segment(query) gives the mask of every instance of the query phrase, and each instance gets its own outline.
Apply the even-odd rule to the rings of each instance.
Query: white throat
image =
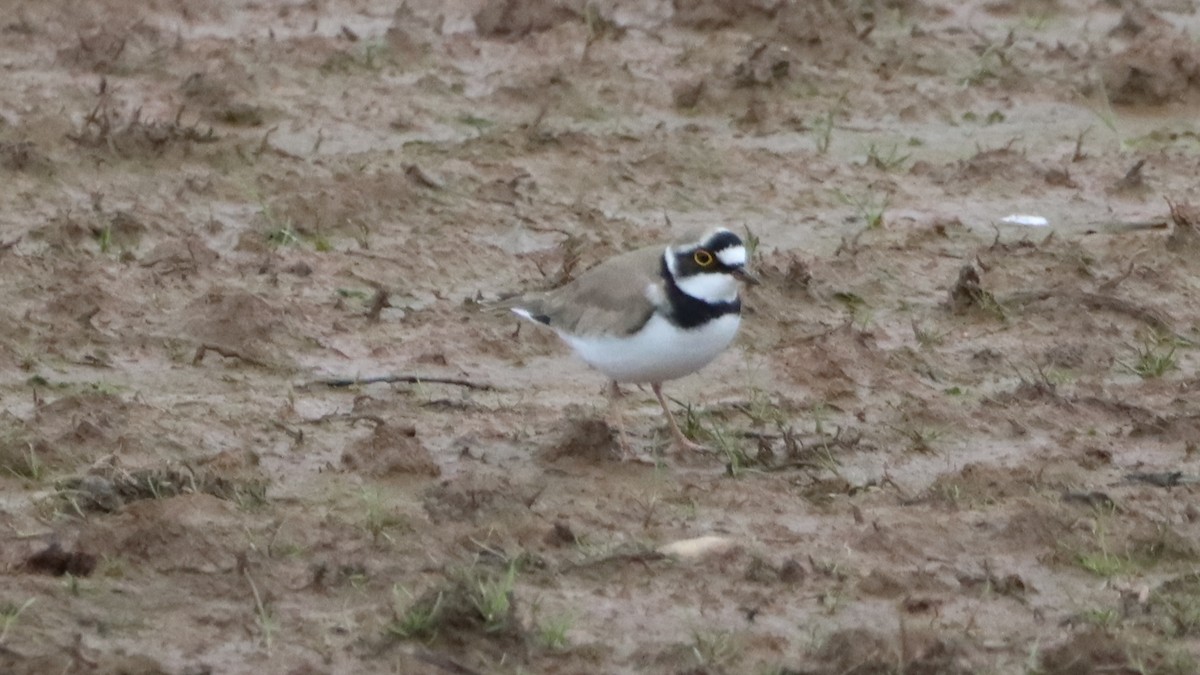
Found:
[[[702,301],[709,303],[731,302],[737,299],[738,291],[738,283],[734,277],[726,273],[701,273],[675,279],[676,284],[685,294]]]

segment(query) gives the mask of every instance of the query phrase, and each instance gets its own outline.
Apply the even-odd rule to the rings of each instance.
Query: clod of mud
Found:
[[[1127,49],[1110,57],[1103,67],[1105,89],[1113,104],[1135,106],[1158,106],[1173,102],[1186,102],[1200,92],[1200,47],[1189,37],[1162,29],[1151,29],[1139,31]]]
[[[1131,645],[1118,637],[1098,629],[1075,634],[1059,645],[1045,650],[1042,655],[1039,672],[1049,675],[1090,675],[1103,672],[1148,672],[1140,668],[1135,669]]]
[[[97,556],[82,550],[65,551],[59,541],[51,541],[47,547],[33,554],[26,559],[23,566],[27,570],[34,573],[61,576],[68,574],[77,577],[85,577],[90,575],[95,569],[97,562]]]
[[[991,293],[983,288],[979,274],[973,265],[968,264],[961,267],[956,281],[950,292],[949,299],[950,308],[957,312],[961,313],[973,309],[994,307],[997,303]]]
[[[743,87],[760,86],[769,86],[780,80],[784,79],[789,75],[793,55],[788,47],[765,42],[748,46],[745,55],[735,68],[733,75],[735,85]]]
[[[800,563],[793,558],[789,558],[777,567],[765,559],[759,556],[752,556],[742,576],[746,581],[759,584],[773,584],[779,582],[791,585],[803,583],[808,573]]]
[[[547,546],[557,547],[572,546],[577,544],[579,540],[575,533],[566,522],[558,521],[542,540]]]
[[[1013,498],[1027,495],[1041,487],[1039,475],[1030,469],[988,465],[973,462],[967,464],[956,474],[942,474],[927,489],[922,500],[937,501],[946,501],[952,505],[964,504],[968,505],[1001,503]]]
[[[1126,8],[1118,24],[1108,32],[1110,37],[1132,38],[1137,36],[1149,29],[1159,30],[1169,28],[1170,24],[1155,12],[1139,3]]]
[[[261,126],[265,121],[263,109],[257,105],[238,100],[236,91],[226,78],[210,76],[197,72],[188,76],[180,87],[180,91],[190,104],[200,109],[205,118],[210,121],[232,126],[250,127]]]
[[[738,0],[674,0],[672,20],[675,24],[699,30],[714,30],[735,26],[752,34],[795,50],[802,50],[809,55],[819,55],[823,62],[840,63],[852,55],[865,53],[870,45],[866,40],[875,27],[874,10],[867,5],[835,3],[795,2],[742,2]]]
[[[1200,604],[1200,574],[1192,572],[1167,580],[1147,595],[1144,591],[1131,594],[1129,601],[1142,605],[1143,611],[1167,630],[1178,636],[1189,635],[1194,629],[1195,608]]]
[[[1115,511],[1120,509],[1119,505],[1107,493],[1100,491],[1066,491],[1061,494],[1061,498],[1064,503],[1075,504],[1080,504],[1090,508],[1105,511]]]
[[[1086,363],[1091,344],[1082,343],[1061,343],[1050,346],[1043,352],[1042,361],[1048,365],[1070,369],[1080,368]]]
[[[675,0],[672,4],[674,9],[673,22],[678,25],[700,30],[714,30],[730,26],[736,23],[744,11],[761,13],[763,10],[753,4],[734,1],[706,0]]]
[[[804,567],[798,561],[793,558],[789,558],[782,563],[778,570],[778,574],[779,580],[785,583],[792,584],[802,583],[806,578],[808,574]]]
[[[875,568],[858,583],[858,590],[866,595],[883,598],[898,599],[918,593],[943,592],[948,591],[947,585],[931,575],[916,571],[900,570],[890,566],[886,568]]]
[[[686,81],[674,86],[672,91],[674,104],[676,108],[685,110],[695,108],[699,102],[706,87],[706,80],[702,78],[699,79]]]
[[[1145,180],[1145,177],[1142,171],[1147,161],[1141,158],[1130,168],[1122,178],[1117,181],[1109,188],[1109,192],[1114,193],[1124,193],[1131,194],[1144,193],[1150,189]]]
[[[410,475],[440,476],[441,471],[431,454],[418,437],[416,428],[411,426],[400,426],[383,423],[377,425],[370,436],[357,441],[344,450],[341,461],[347,469],[369,476]]]
[[[118,210],[105,217],[100,225],[92,228],[92,236],[99,240],[103,239],[106,246],[110,246],[117,250],[125,250],[130,251],[136,248],[147,229],[143,223],[131,214],[125,211]]]
[[[0,472],[13,476],[31,478],[37,475],[39,471],[53,455],[53,450],[46,442],[32,437],[24,422],[7,411],[0,411],[0,451]]]
[[[1187,202],[1175,203],[1168,200],[1171,218],[1174,226],[1166,242],[1167,250],[1178,251],[1200,248],[1200,209]]]
[[[219,255],[206,245],[203,239],[193,235],[180,238],[173,238],[160,243],[143,256],[140,263],[143,267],[154,268],[156,272],[164,275],[179,274],[194,274],[209,267],[219,260]]]
[[[1035,588],[1019,575],[1012,573],[1001,576],[985,568],[982,574],[961,573],[956,576],[958,583],[965,589],[976,589],[993,593],[1003,596],[1022,598],[1029,593],[1037,592]]]
[[[1002,179],[1019,184],[1064,184],[1061,175],[1064,170],[1052,165],[1048,168],[1028,158],[1025,151],[1013,149],[1011,143],[1000,147],[980,150],[969,158],[949,164],[935,165],[923,160],[914,162],[909,173],[915,176],[928,176],[934,183],[955,187],[962,191],[972,191],[981,181]]]
[[[813,275],[810,264],[797,254],[791,253],[787,255],[786,266],[781,269],[783,285],[785,289],[794,292],[808,293],[813,279]]]
[[[113,512],[130,503],[150,499],[163,499],[185,494],[205,494],[244,505],[258,505],[266,502],[266,481],[262,479],[234,479],[220,475],[180,468],[167,468],[127,470],[114,466],[104,465],[83,476],[59,481],[56,485],[55,500],[59,502],[59,509],[70,513]]]
[[[568,3],[561,0],[487,0],[483,7],[473,16],[478,33],[486,37],[504,37],[519,38],[534,32],[543,32],[565,22],[578,20],[581,16]]]
[[[425,51],[441,32],[442,15],[433,20],[427,20],[414,11],[407,2],[402,2],[393,14],[392,20],[385,34],[387,45],[400,57],[414,57]]]
[[[619,446],[617,430],[603,420],[592,418],[575,418],[567,420],[559,437],[552,445],[541,452],[540,459],[545,462],[554,462],[565,457],[570,457],[596,463],[615,461],[619,459],[621,451]]]
[[[76,250],[82,243],[91,239],[90,228],[86,226],[76,214],[63,209],[51,217],[45,222],[33,228],[30,232],[30,239],[44,242],[51,251],[58,252],[68,252]]]
[[[141,443],[126,434],[130,411],[138,407],[112,394],[88,393],[67,395],[36,408],[31,420],[25,421],[7,412],[0,413],[0,471],[6,470],[13,475],[34,478],[47,469],[70,469],[97,451],[118,443],[125,443],[131,450]],[[80,319],[96,312],[98,307],[87,298],[66,299],[60,296],[63,307],[47,309],[68,315],[72,320]]]
[[[366,237],[363,223],[389,217],[385,214],[404,211],[413,207],[415,189],[401,171],[380,171],[339,175],[333,180],[321,176],[288,181],[279,198],[270,203],[270,212],[276,221],[290,223],[296,233],[304,237],[327,236],[339,233],[349,236]],[[265,230],[279,225],[265,221],[262,225]],[[413,249],[410,254],[419,255],[421,249]],[[248,242],[238,246],[251,246]]]

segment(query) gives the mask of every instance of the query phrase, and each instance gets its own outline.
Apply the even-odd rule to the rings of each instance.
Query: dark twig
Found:
[[[1196,476],[1188,476],[1179,471],[1166,471],[1164,472],[1136,472],[1127,474],[1122,478],[1126,482],[1140,482],[1158,487],[1169,488],[1187,484],[1200,482]]]
[[[424,383],[454,385],[473,389],[490,391],[496,389],[492,384],[475,382],[466,379],[405,374],[393,374],[389,375],[361,378],[338,378],[317,380],[304,384],[301,388],[307,388],[318,385],[336,388],[342,388],[360,385],[383,383],[407,383],[420,384]]]

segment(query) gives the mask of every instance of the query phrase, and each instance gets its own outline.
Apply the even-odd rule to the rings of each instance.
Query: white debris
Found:
[[[1049,225],[1048,219],[1042,216],[1022,214],[1011,214],[999,220],[1003,223],[1031,227],[1045,227]]]
[[[695,538],[675,541],[661,546],[656,550],[661,554],[682,559],[694,560],[705,556],[725,553],[733,549],[737,545],[733,538],[711,535],[707,535]]]

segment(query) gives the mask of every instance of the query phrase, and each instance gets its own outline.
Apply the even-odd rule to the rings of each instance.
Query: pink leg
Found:
[[[667,418],[676,448],[683,450],[698,451],[703,452],[708,451],[708,448],[692,441],[685,436],[679,428],[670,410],[667,402],[661,391],[661,383],[652,383],[651,386]]]

